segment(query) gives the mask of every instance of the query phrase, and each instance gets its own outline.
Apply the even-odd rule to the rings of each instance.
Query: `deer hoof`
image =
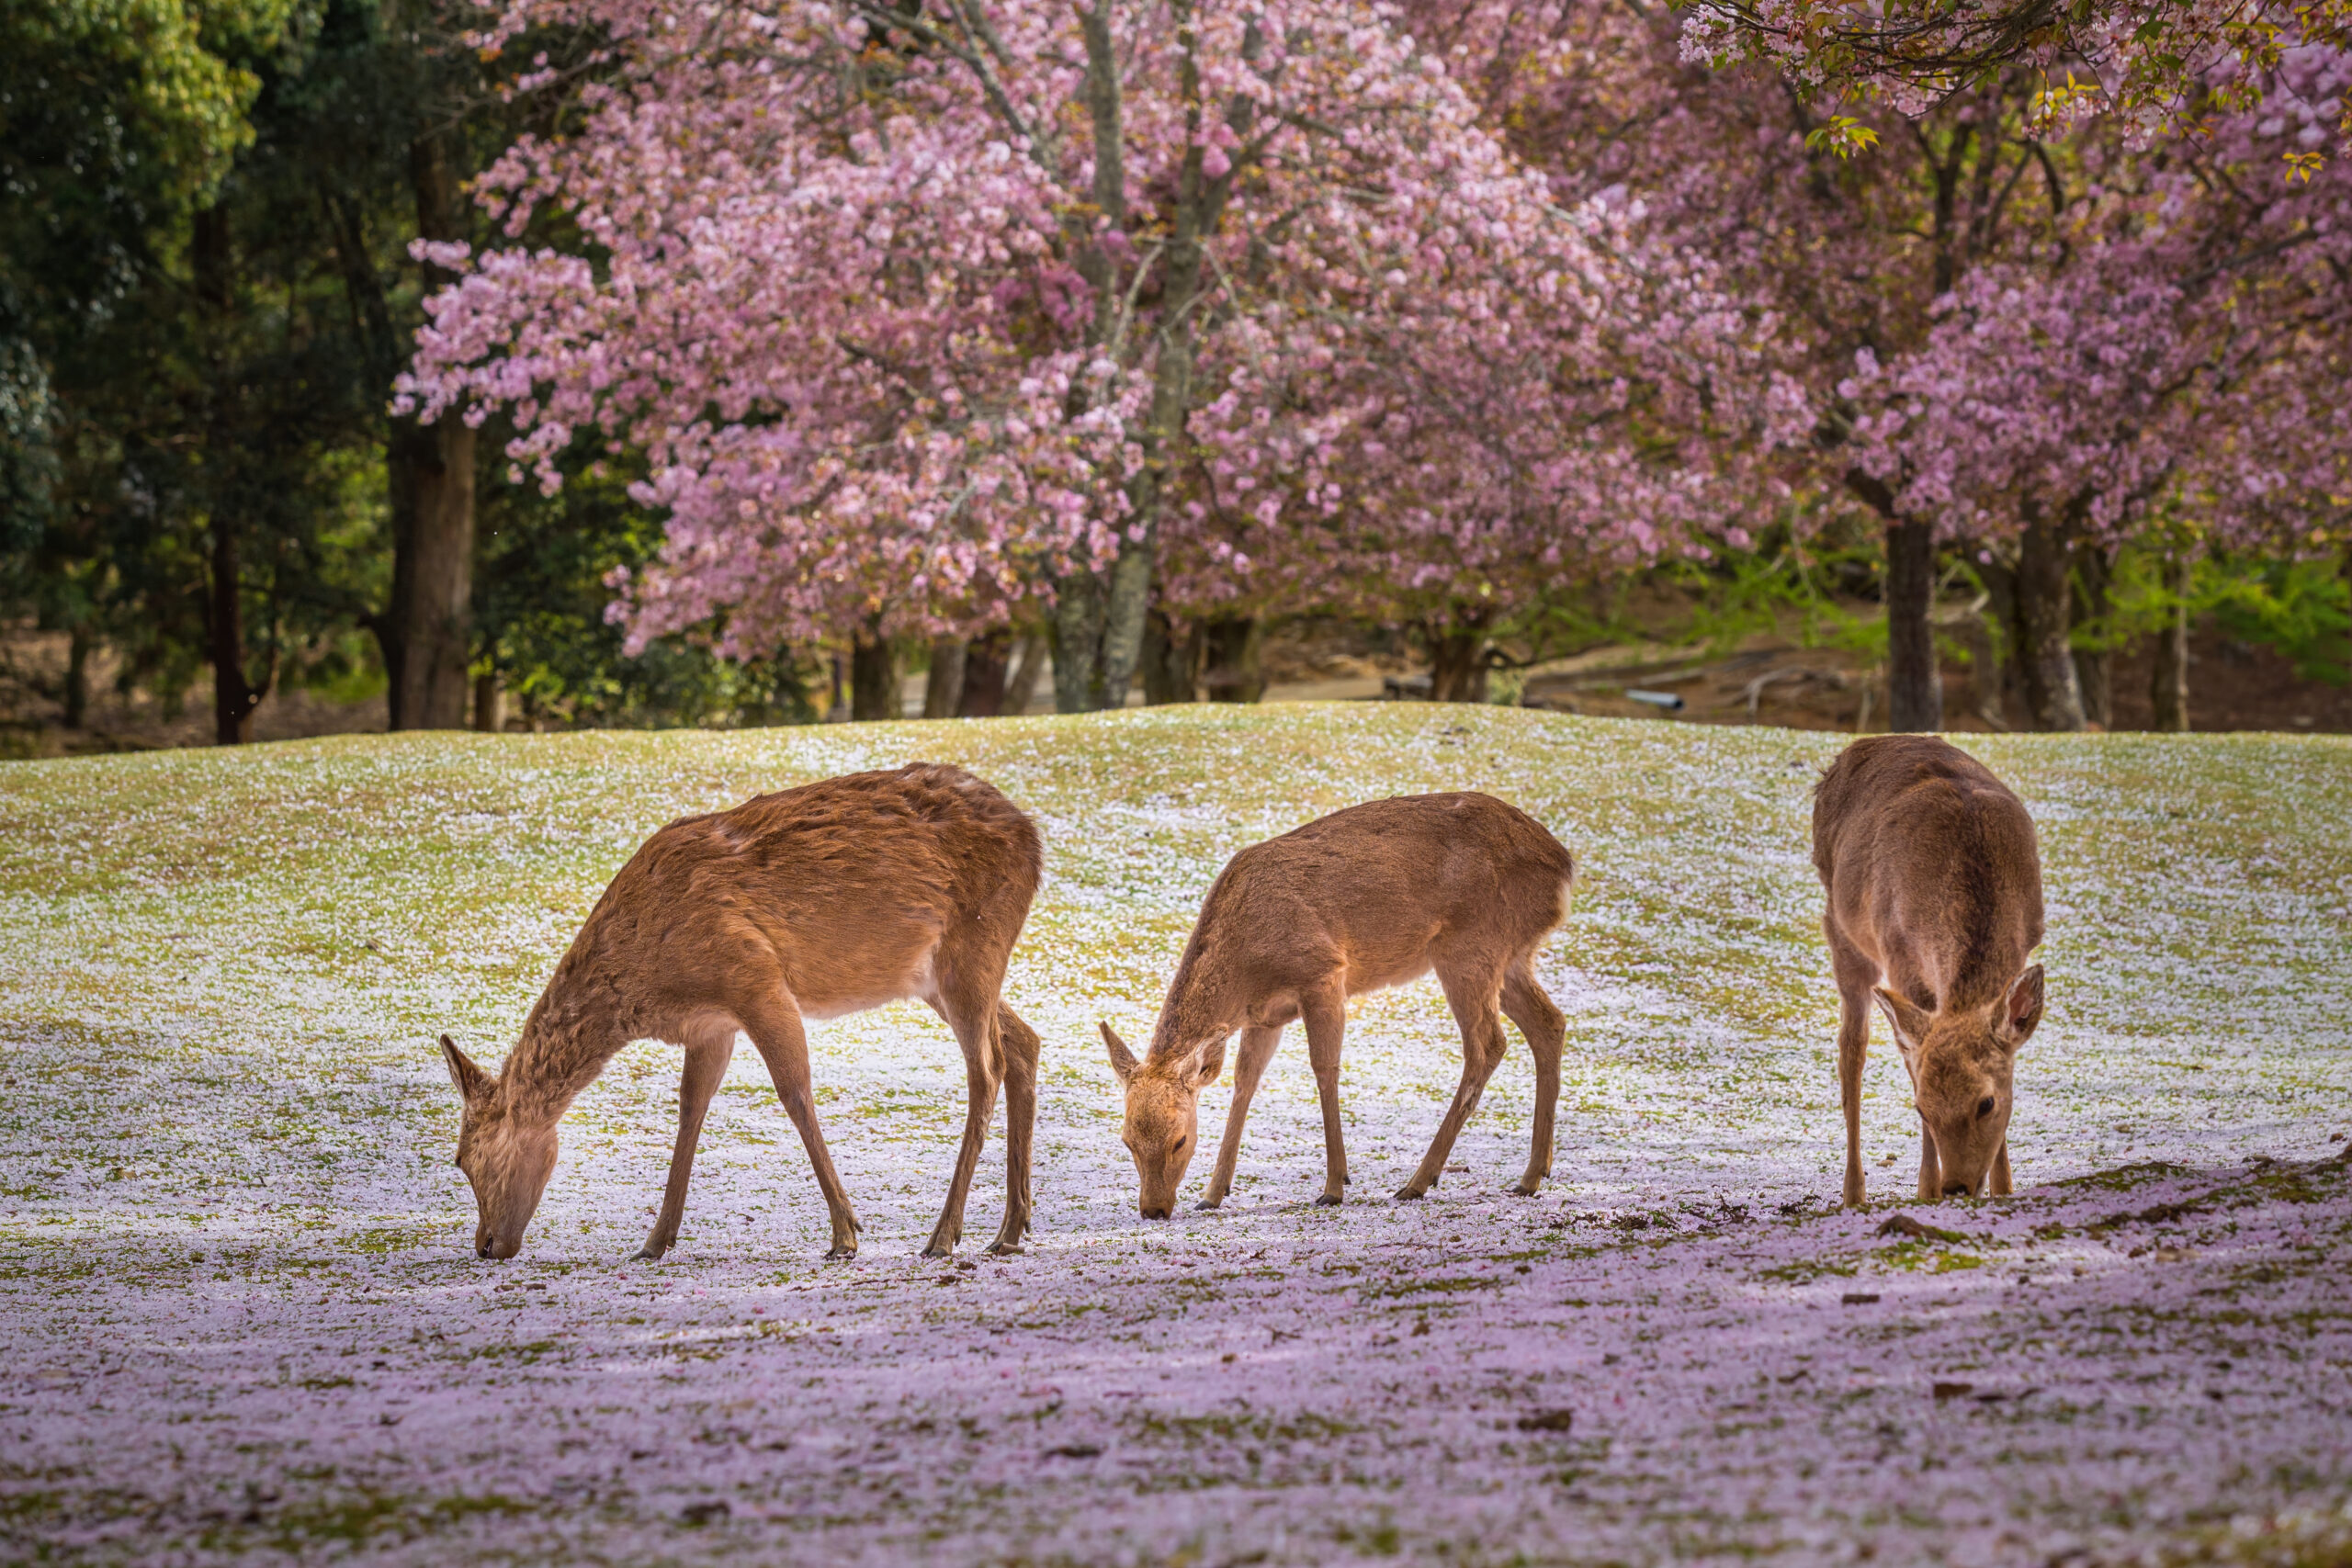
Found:
[[[659,1261],[668,1249],[650,1242],[631,1256],[630,1261]]]
[[[1317,1196],[1313,1206],[1319,1207],[1340,1207],[1343,1200],[1340,1196],[1327,1192]]]
[[[1397,1201],[1419,1201],[1425,1195],[1425,1191],[1408,1185],[1394,1194]]]
[[[1510,1190],[1519,1195],[1530,1197],[1537,1195],[1540,1190],[1541,1183],[1540,1179],[1527,1178],[1515,1184]]]
[[[1204,1197],[1195,1204],[1196,1210],[1204,1211],[1215,1211],[1221,1206],[1222,1197],[1215,1198]]]
[[[1023,1253],[1023,1248],[1015,1241],[1011,1241],[1001,1237],[989,1245],[985,1250],[987,1256],[1016,1256]]]
[[[855,1258],[857,1250],[856,1242],[853,1239],[845,1242],[837,1242],[832,1245],[826,1255],[828,1259],[848,1260]]]

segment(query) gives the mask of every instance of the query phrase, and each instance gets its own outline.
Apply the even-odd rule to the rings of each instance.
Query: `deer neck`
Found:
[[[534,1008],[500,1076],[513,1114],[531,1124],[558,1121],[577,1095],[597,1077],[613,1055],[627,1043],[630,1034],[610,1009],[589,1003],[564,984],[560,974]]]
[[[1171,996],[1161,1010],[1146,1059],[1156,1064],[1191,1056],[1205,1045],[1224,1042],[1244,1021],[1241,1009],[1224,1005],[1228,999],[1221,994],[1226,988],[1214,983],[1202,983],[1203,976],[1180,973]]]

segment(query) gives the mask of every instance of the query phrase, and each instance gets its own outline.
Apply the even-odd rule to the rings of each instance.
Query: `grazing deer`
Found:
[[[2044,931],[2035,828],[2019,799],[1982,763],[1935,736],[1896,735],[1858,740],[1841,754],[1816,785],[1812,854],[1827,894],[1824,925],[1842,999],[1838,1066],[1848,1144],[1843,1201],[1860,1207],[1866,1198],[1860,1143],[1860,1077],[1868,1043],[1870,1001],[1883,1010],[1911,1079],[1922,1129],[1919,1199],[2012,1190],[2007,1145],[2015,1055],[2041,1019],[2043,967],[2027,962]]]
[[[1229,1191],[1249,1104],[1287,1022],[1303,1019],[1324,1122],[1327,1173],[1318,1205],[1338,1205],[1348,1179],[1336,1089],[1347,998],[1437,974],[1464,1036],[1461,1081],[1427,1155],[1397,1198],[1420,1199],[1438,1179],[1453,1142],[1507,1049],[1497,1002],[1524,1033],[1536,1064],[1537,1099],[1530,1160],[1516,1190],[1532,1195],[1550,1171],[1565,1021],[1532,976],[1535,950],[1566,917],[1574,866],[1570,853],[1533,818],[1488,795],[1462,793],[1390,798],[1339,811],[1234,855],[1211,889],[1164,999],[1147,1056],[1139,1063],[1107,1022],[1100,1026],[1126,1099],[1124,1137],[1140,1175],[1139,1210],[1148,1218],[1168,1218],[1194,1148],[1198,1092],[1219,1077],[1229,1035],[1242,1032],[1234,1090],[1214,1175],[1200,1207],[1216,1209]]]
[[[917,764],[822,781],[665,826],[646,841],[610,884],[557,968],[498,1077],[490,1076],[445,1036],[440,1043],[465,1105],[458,1157],[479,1201],[478,1255],[501,1259],[515,1254],[557,1160],[557,1124],[570,1104],[628,1041],[657,1037],[684,1047],[678,1131],[662,1207],[639,1258],[659,1258],[676,1240],[698,1134],[740,1031],[752,1039],[806,1148],[831,1214],[832,1257],[854,1256],[859,1228],[817,1122],[803,1018],[831,1018],[911,996],[926,1001],[954,1030],[967,1066],[967,1115],[948,1199],[924,1255],[952,1250],[1001,1082],[1008,1102],[1006,1211],[992,1251],[1015,1247],[1028,1227],[1038,1037],[1000,998],[1008,958],[1041,876],[1041,842],[1030,819],[989,784],[955,766]]]

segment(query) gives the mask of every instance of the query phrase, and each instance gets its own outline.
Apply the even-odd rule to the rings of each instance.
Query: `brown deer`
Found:
[[[1866,1200],[1860,1145],[1860,1077],[1868,1043],[1870,1002],[1883,1009],[1912,1082],[1922,1129],[1919,1199],[2012,1190],[2007,1143],[2015,1055],[2037,1026],[2043,1010],[2043,969],[2027,962],[2044,933],[2036,832],[2021,801],[1983,764],[1939,738],[1895,734],[1857,741],[1841,754],[1816,784],[1812,853],[1827,895],[1824,926],[1842,1000],[1838,1066],[1848,1145],[1843,1201],[1858,1207]]]
[[[698,1134],[740,1031],[752,1039],[806,1148],[831,1214],[832,1257],[854,1256],[859,1227],[817,1122],[803,1019],[834,1017],[910,997],[925,1000],[953,1029],[967,1066],[967,1114],[949,1195],[925,1256],[952,1250],[1001,1082],[1008,1103],[1006,1210],[992,1251],[1015,1247],[1028,1227],[1038,1037],[1000,998],[1007,961],[1041,876],[1041,842],[1030,819],[989,784],[955,766],[920,764],[828,780],[755,798],[729,811],[674,821],[651,836],[614,878],[561,961],[496,1077],[478,1066],[445,1035],[440,1043],[465,1105],[457,1160],[479,1201],[478,1255],[501,1259],[515,1254],[557,1160],[557,1124],[570,1104],[628,1041],[654,1037],[684,1047],[678,1132],[661,1213],[639,1258],[658,1259],[676,1240]]]
[[[1317,1205],[1340,1204],[1348,1177],[1337,1095],[1346,998],[1437,974],[1464,1037],[1464,1064],[1457,1089],[1425,1158],[1396,1198],[1418,1200],[1437,1181],[1454,1140],[1507,1049],[1497,1003],[1525,1034],[1536,1066],[1537,1098],[1530,1160],[1516,1190],[1532,1195],[1550,1171],[1565,1021],[1532,976],[1533,953],[1566,917],[1574,869],[1570,853],[1532,818],[1483,793],[1397,797],[1343,809],[1237,853],[1214,883],[1165,997],[1148,1054],[1139,1063],[1107,1022],[1100,1026],[1126,1099],[1124,1137],[1140,1175],[1139,1210],[1148,1218],[1168,1218],[1194,1148],[1199,1090],[1220,1077],[1228,1037],[1242,1032],[1234,1090],[1214,1174],[1200,1207],[1216,1209],[1229,1191],[1249,1104],[1287,1023],[1303,1019],[1324,1122],[1327,1178]]]

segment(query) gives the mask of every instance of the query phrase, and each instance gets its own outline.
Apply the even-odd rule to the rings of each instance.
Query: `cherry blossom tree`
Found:
[[[1565,203],[1481,121],[1481,105],[1383,7],[1317,0],[1208,16],[1183,0],[1069,10],[1022,3],[901,8],[851,0],[664,10],[632,0],[553,0],[508,14],[507,40],[532,26],[601,26],[615,39],[612,77],[589,90],[579,135],[519,142],[481,184],[514,235],[553,201],[588,244],[435,258],[467,272],[437,302],[405,393],[430,415],[508,407],[520,432],[514,456],[559,484],[558,458],[586,435],[647,454],[641,501],[669,510],[669,542],[658,567],[620,587],[634,637],[702,626],[737,652],[855,626],[864,639],[985,625],[1048,594],[1057,634],[1057,704],[1067,710],[1116,702],[1136,666],[1163,538],[1218,509],[1277,531],[1297,517],[1404,513],[1363,480],[1402,399],[1422,408],[1415,430],[1485,433],[1546,525],[1637,541],[1662,522],[1591,503],[1621,458],[1596,434],[1593,461],[1572,460],[1544,431],[1598,428],[1635,402],[1628,365],[1711,354],[1724,323],[1702,310],[1654,324],[1624,309],[1648,276],[1617,218]],[[1498,346],[1516,349],[1511,400],[1428,414],[1434,389],[1494,383]],[[1449,480],[1448,517],[1499,505],[1467,468]]]
[[[2194,128],[2212,116],[2256,109],[2279,80],[2279,68],[2300,54],[2352,45],[2352,0],[1695,0],[1684,27],[1690,57],[1722,63],[1742,59],[1770,62],[1808,91],[1852,99],[1878,98],[1900,114],[1913,117],[1961,92],[2023,68],[2041,78],[2038,118],[2060,123],[2097,112],[2112,117],[2137,140]],[[2309,173],[2324,163],[2329,134],[2324,128],[2278,152],[2288,167]],[[1871,145],[1877,134],[1857,118],[1840,116],[1823,128],[1826,139],[1848,151]],[[2352,142],[2352,107],[2339,102],[2329,113],[2337,141]]]
[[[1936,325],[1914,351],[1883,365],[1867,354],[1840,390],[1864,411],[1853,423],[1861,463],[1905,510],[1932,518],[1942,533],[2012,548],[2028,702],[2038,728],[2072,728],[2109,718],[2103,664],[2070,649],[2070,608],[2077,599],[2098,611],[2116,547],[2138,530],[2186,516],[2209,541],[2297,547],[2352,490],[2352,417],[2343,397],[2345,280],[2352,275],[2352,183],[2340,163],[2282,175],[2267,154],[2300,124],[2320,124],[2352,80],[2352,58],[2334,50],[2291,55],[2254,109],[2227,118],[2193,141],[2137,152],[2114,136],[2077,138],[2072,182],[2052,181],[2064,219],[2036,248],[1973,274],[1939,301]],[[2087,661],[2093,690],[2078,684]]]

